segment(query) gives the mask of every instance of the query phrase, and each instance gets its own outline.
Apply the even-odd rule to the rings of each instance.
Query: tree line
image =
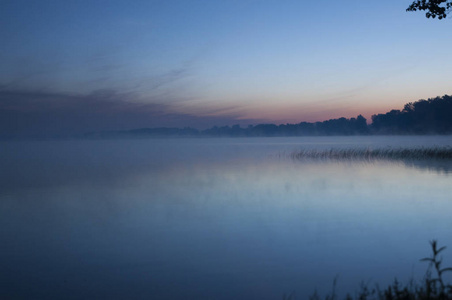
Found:
[[[204,130],[198,130],[190,127],[180,128],[147,128],[135,129],[126,131],[103,133],[108,136],[120,135],[124,135],[140,137],[151,136],[157,137],[162,136],[180,136],[203,137],[265,137],[288,136],[305,136],[328,135],[343,135],[368,134],[368,127],[365,119],[361,114],[356,118],[345,119],[347,118],[331,119],[326,121],[313,123],[303,122],[296,124],[266,124],[250,125],[246,127],[241,127],[240,125],[226,126],[217,126]]]
[[[452,96],[444,95],[443,97],[439,97],[407,103],[402,110],[392,110],[384,114],[373,115],[370,127],[371,132],[382,134],[452,134]]]
[[[265,137],[288,136],[317,136],[340,135],[393,135],[398,134],[402,135],[411,134],[452,134],[452,96],[445,95],[439,97],[407,103],[402,110],[392,110],[383,114],[376,114],[371,117],[372,123],[368,125],[366,118],[359,114],[356,118],[344,118],[332,119],[321,122],[302,122],[295,124],[260,124],[243,127],[239,125],[227,126],[217,126],[204,130],[200,130],[188,127],[182,128],[144,128],[125,131],[108,132],[86,136],[109,137],[115,136],[154,137],[178,136],[183,137]]]

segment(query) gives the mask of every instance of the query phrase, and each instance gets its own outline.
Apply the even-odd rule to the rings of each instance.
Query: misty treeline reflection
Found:
[[[388,134],[452,134],[452,118],[449,117],[452,113],[452,96],[444,95],[445,96],[407,103],[402,110],[392,110],[384,114],[377,114],[372,116],[372,122],[369,126],[366,119],[361,115],[351,119],[344,118],[332,119],[321,122],[301,122],[297,124],[283,124],[279,125],[271,124],[260,124],[255,126],[251,125],[245,128],[238,125],[220,127],[216,126],[202,131],[189,127],[182,128],[143,128],[126,131],[110,132],[105,132],[99,135],[104,136],[204,136],[230,137],[281,136],[307,136],[330,135],[355,135]],[[97,136],[99,133],[92,134],[87,136]]]

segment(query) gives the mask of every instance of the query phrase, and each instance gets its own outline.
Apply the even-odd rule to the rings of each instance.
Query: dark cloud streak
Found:
[[[41,91],[0,89],[0,137],[7,138],[22,137],[26,138],[59,137],[81,135],[87,132],[117,130],[125,130],[137,128],[156,127],[180,127],[189,126],[202,129],[217,125],[226,125],[251,123],[250,120],[238,120],[238,116],[201,117],[193,114],[175,113],[170,105],[162,104],[162,99],[157,103],[144,103],[136,93],[119,93],[113,90],[101,90],[86,94],[70,94]]]

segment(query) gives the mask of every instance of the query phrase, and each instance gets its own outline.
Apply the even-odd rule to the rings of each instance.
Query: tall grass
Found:
[[[405,286],[399,283],[396,278],[393,284],[389,285],[384,289],[380,289],[378,285],[371,289],[367,284],[362,284],[359,291],[353,295],[349,294],[343,299],[348,300],[434,300],[452,300],[452,285],[444,282],[443,275],[446,272],[452,271],[452,268],[442,268],[442,258],[438,255],[447,247],[438,247],[437,240],[432,240],[430,243],[433,253],[431,257],[421,259],[421,261],[429,262],[429,267],[423,280],[418,283],[412,280]],[[331,293],[322,298],[316,290],[313,295],[309,297],[309,300],[338,300],[339,298],[335,291],[336,283],[336,278],[333,283],[333,288]],[[290,297],[284,296],[284,299],[295,299],[291,294]]]
[[[452,160],[452,147],[434,147],[430,148],[399,148],[395,149],[391,148],[377,149],[372,149],[368,148],[362,149],[340,149],[318,150],[302,150],[294,152],[290,155],[293,159],[297,159],[301,160],[305,159],[318,160],[365,160],[369,161],[376,160],[428,160],[432,159],[437,160]]]

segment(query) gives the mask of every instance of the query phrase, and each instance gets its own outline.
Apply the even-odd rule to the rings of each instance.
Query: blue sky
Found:
[[[87,129],[111,129],[164,126],[190,126],[202,128],[218,125],[320,121],[330,118],[364,116],[369,119],[371,115],[402,107],[407,102],[452,93],[452,61],[449,54],[452,47],[452,19],[434,20],[425,18],[423,12],[411,13],[405,12],[410,0],[354,1],[301,1],[234,0],[186,1],[177,0],[155,1],[42,1],[0,0],[0,110],[40,111],[41,120],[72,110],[73,123],[67,125],[75,130],[77,117],[84,116]],[[27,128],[26,124],[14,124],[15,128]],[[49,121],[51,128],[58,121]],[[90,115],[97,121],[88,121]]]

